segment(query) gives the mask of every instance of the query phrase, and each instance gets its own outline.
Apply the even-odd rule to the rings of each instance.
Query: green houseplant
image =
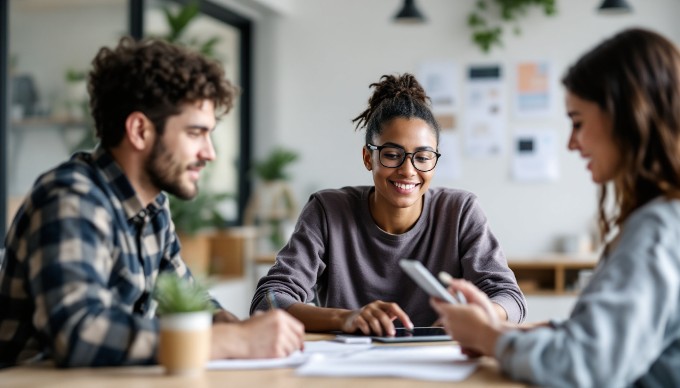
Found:
[[[529,9],[533,7],[540,8],[546,16],[551,16],[557,14],[556,0],[478,0],[475,7],[468,17],[468,25],[472,31],[472,40],[483,52],[487,53],[495,46],[502,46],[503,42],[502,37],[504,32],[502,24],[513,24],[513,32],[518,36],[521,32],[521,28],[519,23],[519,19],[526,14]]]
[[[173,196],[169,198],[172,217],[177,232],[189,236],[196,236],[201,230],[214,228],[218,229],[223,227],[228,223],[217,209],[222,202],[228,199],[233,199],[234,195],[230,193],[222,192],[215,193],[208,190],[204,190],[198,192],[197,196],[190,200],[183,200]]]
[[[283,231],[283,223],[288,220],[293,220],[296,212],[296,203],[292,191],[287,183],[290,177],[286,171],[287,167],[298,159],[298,153],[292,150],[279,147],[273,150],[265,159],[254,163],[253,172],[260,182],[246,210],[245,220],[247,224],[260,223],[266,231],[272,249],[276,250],[285,244],[285,237]]]
[[[191,37],[187,38],[184,36],[187,28],[195,19],[200,13],[199,1],[193,1],[181,6],[175,13],[167,6],[162,8],[165,17],[166,23],[169,28],[169,32],[161,38],[169,42],[184,45],[192,48],[210,57],[215,57],[215,52],[214,47],[221,39],[217,36],[213,36],[206,39],[199,39],[195,37]]]
[[[227,221],[218,210],[223,201],[234,198],[234,194],[223,192],[214,192],[207,189],[200,191],[192,200],[183,200],[173,196],[169,196],[170,211],[175,228],[182,247],[181,254],[183,259],[195,275],[207,275],[210,271],[212,255],[211,249],[212,239],[216,236],[215,231],[222,229],[227,225]],[[206,175],[202,180],[205,186]]]
[[[285,180],[289,180],[289,175],[285,172],[285,168],[290,164],[294,162],[298,159],[298,154],[294,151],[279,147],[273,150],[266,159],[259,161],[254,164],[254,171],[257,177],[264,181]]]
[[[156,303],[160,329],[158,353],[158,361],[163,366],[168,374],[191,375],[200,375],[204,369],[210,354],[212,315],[215,307],[208,296],[207,286],[201,282],[196,280],[192,282],[180,277],[173,273],[161,273],[157,278],[152,296]]]
[[[212,313],[215,307],[208,297],[208,286],[204,282],[197,280],[191,282],[180,277],[172,273],[161,273],[157,278],[153,293],[153,298],[157,304],[156,312],[160,316],[182,313],[188,313],[206,311]]]

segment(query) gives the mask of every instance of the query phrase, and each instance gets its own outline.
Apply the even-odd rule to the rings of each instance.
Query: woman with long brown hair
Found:
[[[438,311],[448,331],[470,352],[493,356],[499,360],[502,370],[514,378],[540,385],[580,387],[595,386],[680,386],[680,51],[669,41],[655,32],[630,28],[596,46],[573,65],[562,80],[567,92],[566,101],[567,113],[573,124],[568,147],[586,159],[593,181],[600,184],[599,221],[605,248],[600,263],[589,284],[582,292],[567,321],[530,327],[502,323],[497,320],[485,295],[465,281],[453,281],[450,291],[463,291],[471,304],[451,306],[434,299],[430,302]]]

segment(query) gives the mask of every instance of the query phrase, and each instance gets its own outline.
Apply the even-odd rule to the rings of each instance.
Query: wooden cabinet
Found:
[[[524,257],[508,257],[508,265],[514,272],[521,290],[527,295],[573,294],[577,293],[579,274],[583,271],[593,270],[597,263],[597,257],[593,255],[576,255],[549,254],[540,256]]]
[[[224,278],[242,277],[246,276],[246,264],[251,261],[254,254],[254,249],[256,233],[254,228],[250,227],[234,227],[217,232],[211,240],[211,245],[210,250],[211,254],[210,265],[211,274]]]
[[[201,233],[192,236],[178,235],[182,245],[181,256],[194,275],[204,277],[208,276],[219,279],[242,278],[246,276],[246,264],[252,260],[254,253],[255,232],[253,228],[247,227],[232,227],[226,229]]]

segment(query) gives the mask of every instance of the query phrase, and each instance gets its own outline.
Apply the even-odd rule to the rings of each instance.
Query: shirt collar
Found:
[[[150,205],[145,207],[137,195],[132,185],[122,169],[108,151],[97,145],[91,154],[92,161],[101,173],[104,179],[109,185],[115,196],[119,199],[128,220],[130,220],[137,216],[143,216],[147,214],[153,215],[165,206],[167,199],[166,195],[162,192],[158,195]]]

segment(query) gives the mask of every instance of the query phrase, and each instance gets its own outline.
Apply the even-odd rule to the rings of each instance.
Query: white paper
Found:
[[[556,130],[538,129],[523,129],[515,132],[513,143],[512,175],[514,180],[521,182],[545,182],[556,181],[559,177],[558,157],[557,140],[558,136]]]
[[[296,370],[296,374],[302,376],[366,377],[375,377],[382,376],[408,378],[436,381],[460,381],[465,379],[477,369],[477,362],[468,360],[460,351],[460,347],[456,346],[381,346],[358,352],[340,358],[336,357],[314,357]]]
[[[206,368],[209,370],[213,370],[260,369],[287,368],[292,368],[301,365],[310,357],[299,351],[298,351],[285,358],[257,359],[236,359],[214,360],[209,362]]]
[[[500,64],[490,66],[473,66],[469,68],[468,73],[467,91],[465,112],[466,116],[464,128],[464,147],[467,155],[471,157],[482,157],[499,156],[503,154],[506,140],[504,92]]]
[[[435,118],[439,125],[442,132],[454,133],[457,129],[459,125],[458,120],[458,111],[460,104],[460,100],[457,75],[457,67],[453,61],[429,61],[419,65],[418,77],[431,101],[431,108]]]
[[[552,66],[546,61],[526,61],[517,64],[515,70],[515,91],[514,104],[515,116],[519,118],[524,118],[549,117],[553,112],[554,87]]]
[[[437,162],[436,171],[432,180],[438,185],[443,185],[438,182],[448,182],[462,178],[461,177],[461,150],[459,136],[457,132],[451,131],[441,131],[440,134],[439,151],[442,155]]]
[[[215,360],[208,362],[207,369],[220,370],[252,369],[294,368],[303,364],[313,357],[344,357],[359,351],[370,349],[374,345],[368,344],[346,344],[329,341],[305,341],[305,345],[304,351],[298,351],[285,358],[255,359],[235,359]]]
[[[429,61],[419,65],[418,78],[424,89],[431,100],[432,108],[434,112],[444,111],[449,112],[455,112],[459,104],[458,99],[456,76],[456,67],[454,61],[443,61],[439,62]]]
[[[319,354],[327,356],[345,356],[360,351],[364,351],[375,347],[371,344],[351,344],[332,341],[306,341],[305,346],[304,353],[308,355],[317,355]]]

